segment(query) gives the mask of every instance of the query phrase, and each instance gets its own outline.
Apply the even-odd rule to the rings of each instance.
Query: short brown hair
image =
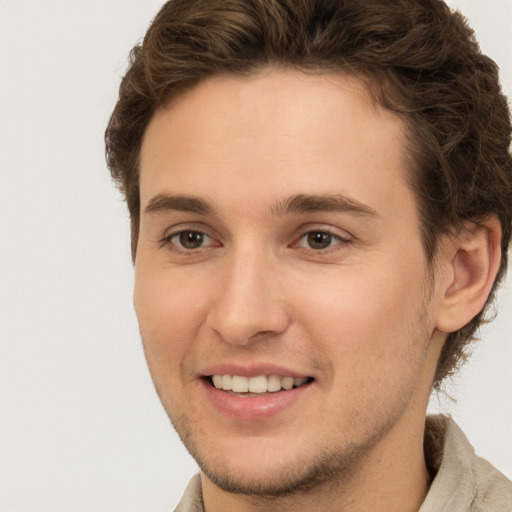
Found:
[[[436,385],[446,376],[454,372],[464,360],[468,343],[472,341],[507,267],[507,252],[512,230],[512,165],[509,148],[511,134],[510,117],[506,99],[501,92],[496,64],[481,52],[472,32],[461,14],[450,10],[443,1],[436,0],[171,0],[163,6],[153,21],[142,43],[132,49],[129,68],[120,86],[119,98],[105,133],[107,162],[112,175],[126,198],[132,225],[132,255],[135,259],[140,215],[138,161],[144,132],[154,113],[178,95],[207,77],[219,74],[249,75],[270,66],[292,68],[308,72],[340,72],[353,74],[366,80],[378,101],[403,117],[409,129],[410,184],[419,201],[423,242],[428,260],[432,262],[439,236],[469,221],[480,222],[494,214],[499,218],[502,230],[502,262],[491,294],[483,311],[464,327],[448,336],[438,365]]]

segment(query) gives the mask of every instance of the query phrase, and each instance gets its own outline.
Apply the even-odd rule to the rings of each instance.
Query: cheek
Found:
[[[414,394],[425,358],[426,340],[426,327],[421,325],[423,292],[414,279],[409,286],[406,280],[399,282],[390,278],[377,281],[374,274],[367,280],[346,278],[342,285],[332,286],[329,293],[324,293],[322,299],[310,300],[303,304],[302,313],[304,320],[303,328],[309,329],[307,336],[321,355],[320,359],[328,365],[329,375],[323,384],[328,399],[322,404],[322,414],[332,418],[349,439],[351,435],[357,436],[360,429],[371,431],[374,426],[394,414],[404,410]]]
[[[396,266],[378,266],[378,270],[370,267],[358,270],[353,268],[325,280],[315,293],[303,295],[299,316],[303,318],[303,327],[308,330],[308,334],[316,343],[326,359],[331,361],[339,374],[361,382],[392,377],[400,371],[404,359],[416,359],[424,345],[417,342],[419,324],[423,316],[424,284],[419,277],[421,270],[409,273]]]
[[[146,355],[152,371],[157,367],[173,368],[172,375],[177,375],[176,367],[180,365],[187,352],[192,349],[193,343],[201,326],[204,316],[204,308],[201,302],[201,295],[194,291],[194,287],[178,286],[173,280],[161,275],[154,275],[136,271],[134,295],[134,303]]]

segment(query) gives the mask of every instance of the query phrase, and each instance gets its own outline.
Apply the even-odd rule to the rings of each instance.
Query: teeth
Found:
[[[281,385],[285,390],[289,390],[293,388],[294,383],[294,379],[291,377],[284,377],[282,380]]]
[[[280,391],[281,387],[281,378],[276,375],[272,375],[268,377],[267,382],[267,390],[270,392],[275,392]]]
[[[221,388],[224,390],[231,390],[232,388],[232,379],[230,375],[223,375],[222,378]]]
[[[250,392],[253,393],[265,393],[267,390],[267,380],[265,376],[259,376],[255,377],[251,377],[248,381],[248,387]]]
[[[232,381],[231,388],[232,386],[232,391],[240,393],[248,392],[249,390],[249,380],[247,377],[239,376],[234,376],[232,377]]]
[[[212,378],[214,386],[219,389],[222,389],[223,376],[219,375],[214,375]]]
[[[249,378],[244,376],[232,375],[213,375],[212,378],[213,383],[216,388],[237,393],[257,393],[276,392],[282,389],[289,390],[295,387],[299,387],[307,382],[307,377],[294,378],[289,376],[282,377],[277,375],[272,375],[268,376],[262,375]]]

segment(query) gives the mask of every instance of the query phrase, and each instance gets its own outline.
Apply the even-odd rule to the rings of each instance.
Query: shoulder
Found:
[[[180,501],[174,510],[174,512],[204,512],[201,483],[200,475],[196,474],[190,481]]]
[[[425,458],[435,476],[428,494],[420,512],[437,512],[441,511],[460,512],[512,512],[512,482],[484,459],[476,455],[472,446],[462,431],[452,419],[446,416],[431,416],[427,418],[425,436]]]
[[[512,512],[512,482],[509,480],[486,460],[479,457],[475,456],[472,467],[475,484],[475,495],[471,510],[473,512]]]

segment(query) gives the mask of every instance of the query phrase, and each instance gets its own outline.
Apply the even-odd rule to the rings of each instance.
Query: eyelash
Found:
[[[336,249],[336,247],[341,246],[346,246],[354,241],[349,237],[344,237],[340,235],[335,233],[328,229],[310,229],[301,235],[297,242],[294,243],[293,246],[300,246],[301,241],[306,240],[312,235],[318,235],[325,236],[329,237],[329,244],[326,248],[321,248],[303,247],[303,249],[310,251],[316,254],[324,254]],[[330,243],[334,241],[337,243]]]
[[[194,229],[184,229],[179,231],[172,233],[166,236],[160,241],[161,247],[169,246],[173,249],[178,250],[184,253],[189,253],[196,252],[200,249],[204,249],[204,247],[192,248],[187,248],[179,245],[172,240],[176,238],[187,234],[200,235],[203,239],[206,238],[212,241],[215,240],[203,231]]]
[[[335,233],[328,229],[310,229],[300,235],[298,239],[289,246],[292,247],[299,247],[314,254],[324,254],[336,249],[337,246],[345,246],[353,242],[352,237],[343,237]],[[196,248],[189,248],[183,247],[183,240],[181,243],[173,242],[173,240],[184,235],[193,235],[202,237],[201,243],[205,238],[215,243],[215,239],[199,229],[184,229],[179,231],[171,233],[160,240],[160,248],[167,246],[172,250],[178,251],[184,254],[189,254],[196,253],[202,250],[208,249],[212,245],[211,243],[206,246],[200,246]],[[328,238],[329,246],[322,248],[316,248],[301,246],[301,242],[308,239],[312,235],[320,235]],[[334,241],[337,243],[332,243]]]

